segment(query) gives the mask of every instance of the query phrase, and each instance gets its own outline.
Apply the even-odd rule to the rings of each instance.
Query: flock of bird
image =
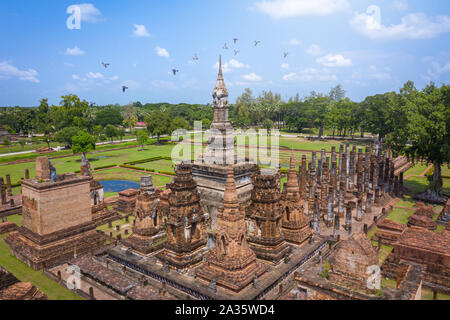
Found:
[[[101,62],[101,63],[106,70],[110,65],[110,63]],[[172,72],[175,77],[180,71],[177,69],[172,69]],[[199,59],[198,55],[196,52],[193,58],[193,61],[198,61]],[[125,93],[129,88],[126,86],[122,86],[122,92]],[[254,46],[257,47],[261,42],[262,41],[256,40],[254,42]],[[239,39],[237,38],[233,38],[233,42],[235,46],[238,43]],[[284,52],[283,55],[284,59],[286,59],[287,58],[289,54],[288,52]],[[228,50],[229,49],[227,43],[225,43],[223,47],[224,50]],[[234,54],[235,56],[239,54],[240,52],[240,50],[238,50],[234,49]]]

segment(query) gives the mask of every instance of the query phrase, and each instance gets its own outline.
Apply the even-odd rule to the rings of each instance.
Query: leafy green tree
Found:
[[[137,134],[137,141],[138,143],[142,148],[143,151],[145,145],[148,141],[148,133],[144,130],[140,130]]]
[[[395,153],[405,154],[410,160],[417,161],[423,161],[434,164],[434,171],[427,191],[425,195],[430,201],[443,201],[442,192],[442,188],[443,184],[442,179],[441,166],[445,163],[450,162],[450,86],[442,84],[441,88],[436,87],[434,83],[430,83],[421,91],[417,90],[412,82],[407,82],[400,91],[399,99],[392,103],[390,112],[392,117],[396,117],[392,121],[393,131],[387,135],[387,143]]]
[[[52,123],[50,115],[50,107],[48,104],[48,99],[42,99],[39,106],[36,111],[35,116],[35,123],[36,129],[40,132],[45,134],[49,134],[52,130]]]
[[[160,110],[155,110],[150,114],[146,117],[145,121],[147,124],[147,129],[150,134],[154,136],[156,135],[157,137],[157,144],[160,144],[160,139],[161,135],[169,134],[170,128],[171,128],[170,119],[167,113],[163,112]]]
[[[104,107],[99,110],[96,115],[95,124],[100,125],[105,128],[107,125],[111,125],[116,126],[120,125],[123,123],[124,119],[121,114],[120,109],[121,108],[109,107]]]
[[[108,138],[113,142],[113,138],[118,136],[118,130],[113,125],[109,124],[105,127],[105,133]]]
[[[182,129],[189,130],[189,124],[187,121],[180,117],[177,117],[171,121],[171,127],[170,129],[173,133],[175,130]]]
[[[45,143],[46,141],[48,148],[50,148],[50,144],[52,141],[52,137],[48,134],[46,134],[43,139]]]
[[[3,137],[3,144],[8,147],[9,151],[10,153],[11,151],[11,147],[12,143],[11,142],[7,137]]]
[[[125,134],[125,129],[123,128],[119,128],[117,134],[118,132],[118,135],[120,139],[120,141],[122,141],[124,136],[125,136],[126,132]]]
[[[26,144],[26,140],[22,138],[23,139],[19,139],[18,141],[22,148],[22,152],[23,151]]]
[[[89,151],[95,150],[96,145],[95,142],[95,137],[94,137],[86,131],[84,130],[80,130],[77,135],[73,136],[72,141],[72,150],[73,154],[83,153],[82,154],[82,160],[83,164],[85,163],[86,155]]]
[[[267,131],[270,135],[270,133],[273,127],[273,121],[269,119],[265,119],[262,124],[262,127],[267,130]]]
[[[62,129],[67,127],[71,127],[86,128],[87,122],[85,115],[89,107],[89,103],[84,100],[80,100],[79,96],[73,95],[66,95],[68,96],[63,96],[59,106],[53,106],[51,109],[52,116],[54,120],[55,127],[58,129]]]
[[[67,127],[57,132],[55,136],[55,140],[60,143],[64,143],[66,147],[71,148],[72,148],[72,138],[78,134],[79,129],[75,127]]]

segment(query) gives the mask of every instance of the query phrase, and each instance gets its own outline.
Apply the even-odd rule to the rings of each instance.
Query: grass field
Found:
[[[36,271],[29,267],[12,255],[10,253],[9,246],[4,241],[4,236],[0,238],[0,265],[2,266],[14,275],[18,279],[23,282],[32,282],[33,284],[47,295],[49,300],[82,300],[79,296],[58,284],[44,275],[42,271]]]
[[[395,208],[388,214],[387,219],[403,224],[407,224],[408,222],[408,218],[412,215],[414,214],[414,210],[410,210],[397,208],[393,207]]]

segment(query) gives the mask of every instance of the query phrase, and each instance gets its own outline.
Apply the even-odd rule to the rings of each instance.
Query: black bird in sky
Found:
[[[255,40],[254,43],[255,47],[262,41]]]
[[[126,86],[122,86],[122,90],[124,94],[125,93],[127,89],[130,89]]]
[[[235,45],[239,39],[238,38],[234,38],[233,40]]]
[[[226,42],[223,47],[223,49],[226,49],[227,51],[228,47]]]
[[[197,53],[196,53],[193,58],[193,60],[197,61],[198,60],[199,60]]]
[[[235,56],[241,51],[238,50],[234,50],[234,54]]]
[[[286,52],[284,54],[284,58],[288,58],[286,57],[290,54]]]
[[[176,76],[176,74],[180,71],[176,69],[172,69],[173,75]]]
[[[104,68],[108,68],[110,65],[110,63],[106,63],[102,62],[102,66],[103,64]]]

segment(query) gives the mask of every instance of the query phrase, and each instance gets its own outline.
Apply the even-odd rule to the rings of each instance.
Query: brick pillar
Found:
[[[356,152],[355,154],[356,149],[354,147],[350,155],[349,167],[348,186],[349,190],[353,191],[354,189],[354,184],[355,168],[355,164]]]
[[[8,196],[12,196],[13,194],[12,195],[11,179],[10,174],[7,174],[6,177],[7,188],[7,192]]]
[[[94,291],[93,287],[89,287],[89,295],[91,300],[95,300]]]
[[[331,187],[329,187],[328,198],[328,208],[327,225],[330,226],[331,226],[333,222],[334,218],[334,189],[331,185]]]
[[[319,235],[320,233],[320,229],[319,210],[319,197],[316,193],[315,199],[314,197],[313,212],[313,227],[316,234]]]
[[[399,182],[400,186],[403,186],[404,184],[404,172],[401,172],[399,176]]]
[[[400,177],[396,176],[394,178],[394,194],[397,196],[399,196],[399,178]]]
[[[26,169],[25,172],[25,178],[26,180],[30,179],[30,176],[29,169]]]
[[[347,190],[347,161],[346,156],[344,153],[342,160],[342,167],[340,173],[340,183],[342,184],[343,190],[345,193]]]
[[[344,227],[347,231],[351,230],[352,222],[352,207],[351,203],[348,203],[346,206],[345,224]]]
[[[5,187],[3,182],[3,178],[0,178],[0,189],[1,199],[1,203],[2,205],[7,203],[6,194],[6,192]]]
[[[372,193],[367,193],[366,198],[366,208],[365,213],[368,214],[372,213]]]
[[[339,192],[338,207],[338,215],[339,217],[343,217],[344,215],[344,200],[345,202],[344,193],[344,186],[342,181],[340,184]]]
[[[339,215],[335,215],[334,229],[333,236],[335,239],[339,239],[337,238],[340,237],[340,219]]]
[[[356,219],[357,221],[361,221],[362,219],[362,212],[363,214],[362,205],[362,199],[359,198],[357,201],[356,214]]]

